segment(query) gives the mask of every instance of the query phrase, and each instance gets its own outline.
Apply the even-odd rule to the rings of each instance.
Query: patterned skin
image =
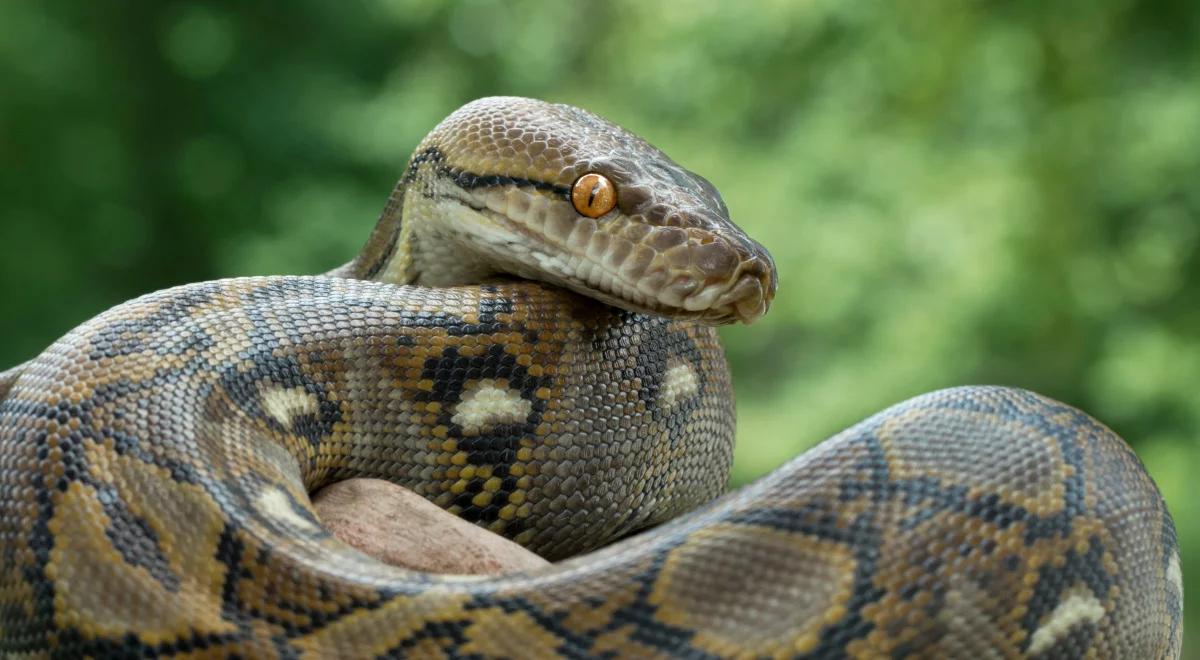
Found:
[[[585,111],[522,99],[477,100],[450,116],[418,148],[371,238],[354,261],[324,277],[267,277],[205,282],[158,292],[119,306],[77,328],[27,364],[0,375],[0,613],[0,651],[9,656],[379,657],[1179,657],[1183,589],[1174,526],[1156,487],[1123,440],[1080,411],[1024,391],[973,386],[933,393],[895,406],[847,430],[745,489],[718,498],[727,477],[733,438],[732,390],[712,323],[754,320],[766,312],[777,282],[770,256],[732,224],[714,188],[639,139]],[[552,559],[585,553],[536,572],[492,578],[419,574],[379,563],[336,541],[318,524],[307,494],[326,483],[357,476],[387,477]],[[576,183],[596,172],[616,186],[583,190],[588,211],[614,189],[613,206],[592,217],[579,209]]]

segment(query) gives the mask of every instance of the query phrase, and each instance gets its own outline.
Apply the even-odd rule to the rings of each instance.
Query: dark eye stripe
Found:
[[[465,189],[472,190],[480,188],[513,186],[522,187],[530,187],[541,190],[546,190],[564,198],[569,198],[570,188],[543,181],[502,175],[481,175],[465,171],[457,171],[447,167],[443,167],[438,170],[443,175],[453,180],[459,186]]]

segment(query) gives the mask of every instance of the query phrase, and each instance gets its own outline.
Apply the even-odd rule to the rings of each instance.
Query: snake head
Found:
[[[517,97],[493,97],[472,101],[450,115],[425,138],[410,161],[402,206],[403,228],[399,233],[405,281],[441,286],[474,282],[497,272],[549,282],[626,309],[711,323],[754,322],[766,312],[776,290],[777,274],[771,255],[730,220],[728,210],[712,183],[680,166],[651,144],[601,117],[576,107]]]

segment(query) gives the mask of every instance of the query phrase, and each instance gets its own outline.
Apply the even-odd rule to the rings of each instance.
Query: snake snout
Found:
[[[773,299],[777,285],[776,269],[772,258],[766,250],[755,245],[737,245],[733,250],[737,260],[732,276],[727,278],[725,287],[712,303],[710,320],[717,323],[741,322],[749,325],[765,315]]]
[[[657,298],[662,304],[681,310],[683,314],[715,325],[739,321],[750,324],[765,314],[774,295],[776,284],[775,266],[769,254],[751,241],[703,230],[692,230],[691,240],[664,252],[664,279],[667,284],[658,286]],[[643,281],[654,278],[642,277]]]
[[[765,315],[773,299],[777,284],[776,272],[773,264],[756,257],[742,263],[741,274],[729,291],[717,300],[718,306],[731,308],[733,317],[748,325]]]

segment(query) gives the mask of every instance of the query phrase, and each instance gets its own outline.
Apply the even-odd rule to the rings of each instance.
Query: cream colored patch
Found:
[[[1175,590],[1182,599],[1183,589],[1182,573],[1178,553],[1174,553],[1169,561],[1166,572],[1166,576],[1169,583]]]
[[[319,402],[316,396],[299,386],[290,388],[260,386],[260,391],[262,407],[268,414],[285,427],[290,426],[293,419],[298,416],[308,414],[316,414],[319,410]]]
[[[664,407],[669,407],[680,401],[696,394],[699,389],[699,381],[695,371],[689,364],[681,363],[670,367],[664,376],[663,385],[660,391],[660,404]]]
[[[295,527],[312,529],[314,526],[313,522],[297,513],[287,495],[280,489],[272,487],[260,493],[256,505],[259,511],[269,517],[286,523]]]
[[[1000,650],[1008,645],[1007,635],[998,622],[995,612],[988,609],[996,603],[993,596],[980,589],[978,585],[966,579],[952,580],[953,586],[946,593],[945,605],[937,614],[938,620],[948,632],[938,643],[940,657],[959,658],[971,658],[975,660],[1001,659],[1005,656]]]
[[[410,279],[410,270],[412,263],[412,259],[407,240],[402,238],[400,243],[382,271],[382,275],[376,278],[380,281],[396,283],[407,283]],[[401,232],[407,231],[411,233],[410,223],[406,223]]]
[[[455,408],[451,421],[462,427],[464,433],[470,435],[480,433],[488,427],[504,423],[523,423],[529,416],[533,404],[504,382],[491,379],[483,379],[467,386]]]
[[[1056,607],[1047,620],[1033,634],[1028,652],[1032,654],[1037,654],[1051,647],[1057,641],[1065,636],[1075,627],[1081,624],[1096,623],[1105,615],[1104,607],[1094,595],[1087,591],[1072,593]]]

